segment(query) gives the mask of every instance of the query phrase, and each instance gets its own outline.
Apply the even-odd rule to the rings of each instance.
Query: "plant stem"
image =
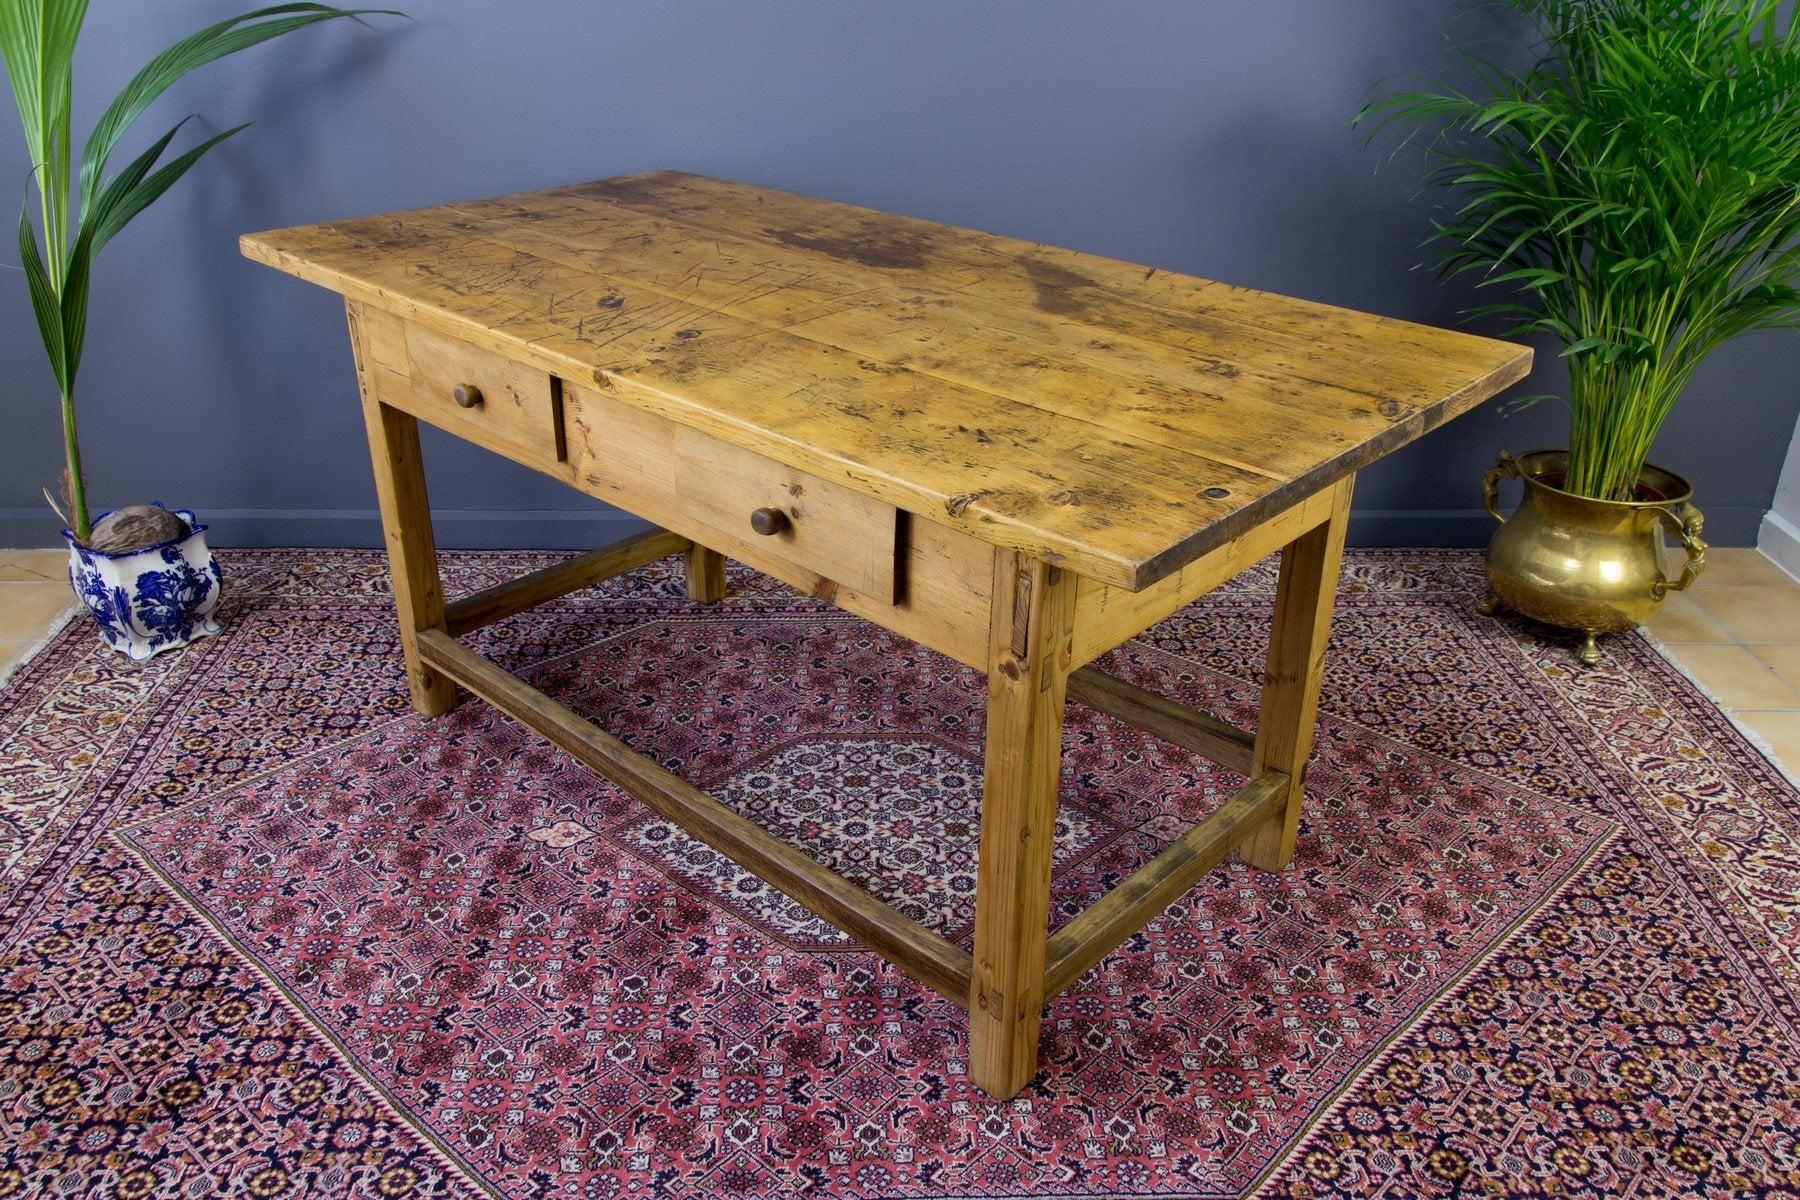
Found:
[[[85,543],[91,532],[76,430],[73,397],[65,392],[60,396],[65,448],[64,498],[72,528],[77,540]]]

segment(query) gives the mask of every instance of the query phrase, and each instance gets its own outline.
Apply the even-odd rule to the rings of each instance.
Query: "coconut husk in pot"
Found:
[[[122,554],[186,536],[191,528],[177,515],[161,507],[150,505],[131,505],[116,510],[95,524],[86,545],[94,551],[113,555]]]

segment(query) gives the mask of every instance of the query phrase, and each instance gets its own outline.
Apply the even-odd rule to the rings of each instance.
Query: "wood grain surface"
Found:
[[[1529,349],[983,233],[678,172],[653,173],[532,193],[245,236],[247,255],[434,329],[968,533],[1130,592],[1146,587],[1288,506],[1487,398],[1525,374]]]

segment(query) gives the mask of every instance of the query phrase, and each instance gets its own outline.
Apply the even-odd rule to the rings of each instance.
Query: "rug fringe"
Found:
[[[0,686],[4,685],[24,668],[43,650],[73,621],[82,613],[81,605],[73,603],[51,619],[43,633],[37,638],[26,643],[12,662],[0,667]]]
[[[1643,640],[1672,668],[1722,715],[1742,738],[1757,750],[1778,775],[1791,785],[1800,788],[1800,764],[1785,764],[1772,745],[1761,735],[1741,722],[1733,709],[1729,707],[1719,695],[1698,679],[1671,654],[1671,645],[1657,638],[1646,630],[1640,630]]]

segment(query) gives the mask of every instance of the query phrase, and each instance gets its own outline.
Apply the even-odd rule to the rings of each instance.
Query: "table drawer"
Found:
[[[896,599],[897,511],[893,506],[708,435],[677,426],[670,431],[676,464],[675,501],[679,513],[736,537],[868,597],[892,604]]]
[[[524,452],[530,458],[563,459],[555,387],[551,375],[408,321],[406,335],[412,395],[419,406],[454,421],[459,419]]]
[[[904,551],[898,509],[884,502],[578,384],[564,382],[571,480],[582,490],[815,595],[850,605],[851,611],[889,611],[902,601],[897,561]],[[780,519],[758,521],[771,532],[759,532],[751,517],[760,510],[779,512]],[[975,571],[986,584],[988,570]]]
[[[377,369],[374,373],[379,399],[464,438],[543,470],[564,459],[559,389],[550,374],[420,325],[385,313],[371,313],[367,334]]]

